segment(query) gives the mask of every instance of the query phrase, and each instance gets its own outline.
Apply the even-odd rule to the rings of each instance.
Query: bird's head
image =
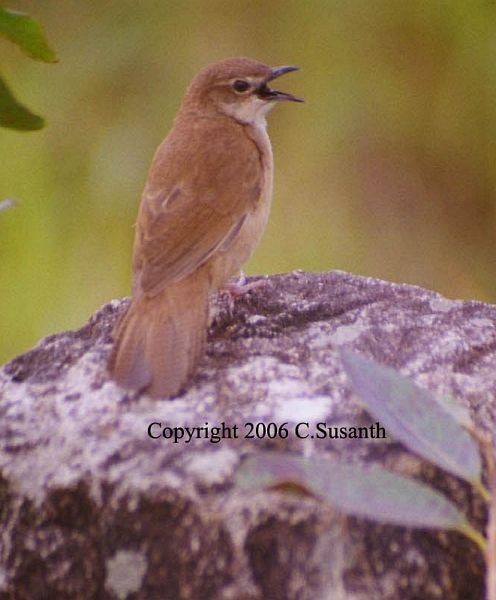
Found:
[[[230,58],[208,66],[198,73],[189,86],[183,105],[190,110],[221,113],[233,118],[240,122],[256,125],[265,124],[265,116],[278,100],[286,100],[303,103],[303,99],[288,93],[272,89],[269,85],[273,80],[284,74],[299,69],[294,66],[282,66],[273,68],[254,60],[246,58]]]

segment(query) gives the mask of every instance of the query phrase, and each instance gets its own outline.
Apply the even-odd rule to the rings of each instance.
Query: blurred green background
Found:
[[[128,294],[133,227],[140,195],[154,150],[167,132],[190,78],[205,64],[229,56],[249,56],[273,65],[298,64],[304,70],[284,78],[284,89],[307,98],[304,105],[282,104],[268,118],[276,162],[274,207],[265,238],[246,270],[250,273],[340,269],[428,287],[453,297],[496,301],[496,5],[488,0],[423,0],[256,1],[74,0],[42,2],[13,0],[6,6],[27,12],[40,21],[60,61],[56,66],[33,62],[7,41],[1,40],[2,71],[18,99],[47,119],[48,127],[36,133],[0,130],[0,198],[15,198],[19,206],[0,214],[0,312],[1,316],[0,363],[34,344],[42,335],[80,326],[101,303]]]

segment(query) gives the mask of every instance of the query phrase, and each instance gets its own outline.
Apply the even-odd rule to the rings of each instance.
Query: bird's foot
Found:
[[[247,283],[247,279],[245,274],[241,273],[240,277],[236,281],[228,282],[221,290],[220,292],[228,294],[235,299],[240,297],[253,290],[257,289],[266,285],[266,281],[263,279],[258,280]]]
[[[261,279],[247,283],[247,279],[245,274],[241,272],[240,276],[235,280],[228,283],[220,289],[220,293],[226,297],[228,302],[228,309],[231,316],[233,315],[235,301],[249,292],[262,287],[266,285],[266,279]]]

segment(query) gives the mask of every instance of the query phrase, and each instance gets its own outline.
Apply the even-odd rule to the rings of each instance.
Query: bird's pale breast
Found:
[[[254,187],[253,192],[253,209],[248,212],[239,232],[228,247],[219,250],[211,260],[208,266],[211,275],[212,287],[217,288],[222,287],[228,279],[236,275],[258,246],[265,230],[269,216],[272,198],[273,178],[273,158],[271,144],[265,127],[245,126],[245,132],[254,142],[253,152],[259,151],[263,174],[261,185]]]

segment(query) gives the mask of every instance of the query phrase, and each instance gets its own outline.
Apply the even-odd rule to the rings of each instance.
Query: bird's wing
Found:
[[[256,207],[263,184],[263,171],[258,150],[251,139],[239,132],[235,135],[226,136],[225,144],[215,143],[198,132],[191,141],[188,152],[183,151],[174,144],[174,140],[166,140],[158,153],[143,195],[137,227],[133,263],[135,284],[147,295],[156,295],[169,283],[183,279],[205,263],[216,251],[223,250],[232,243],[239,232],[247,215]]]

